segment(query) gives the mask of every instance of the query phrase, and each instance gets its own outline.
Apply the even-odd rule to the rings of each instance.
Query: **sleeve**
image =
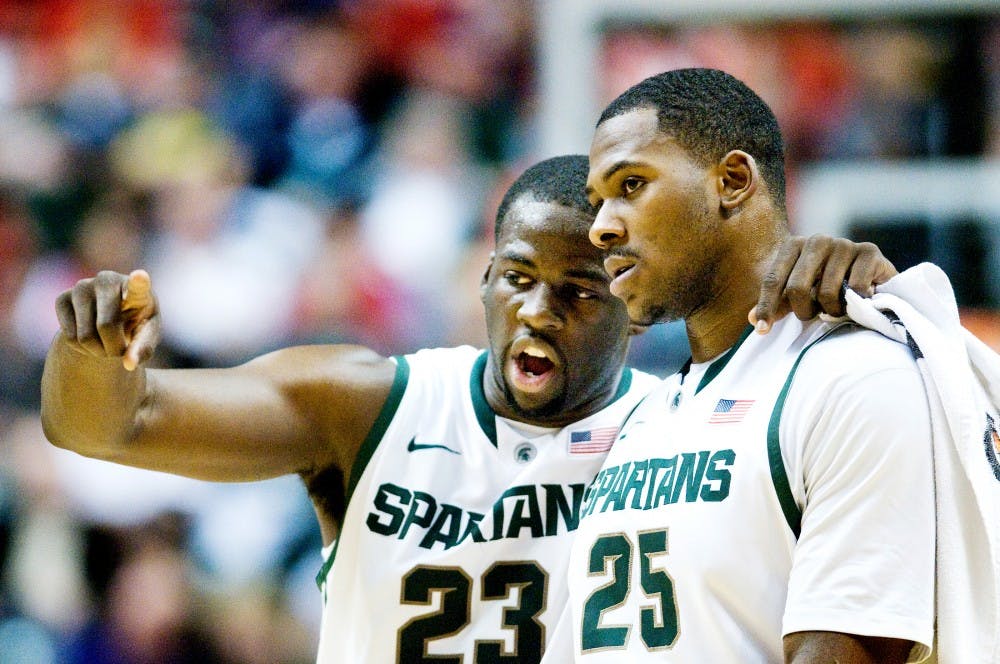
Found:
[[[792,387],[781,425],[782,452],[802,514],[802,531],[795,545],[783,623],[783,634],[804,631],[826,631],[909,640],[915,642],[910,661],[919,661],[928,655],[933,639],[935,524],[931,429],[924,385],[914,364],[907,356],[904,363],[877,361],[859,363],[856,371],[839,371],[835,380]],[[836,366],[821,358],[800,367],[799,376],[830,375]],[[889,348],[889,356],[903,347]]]

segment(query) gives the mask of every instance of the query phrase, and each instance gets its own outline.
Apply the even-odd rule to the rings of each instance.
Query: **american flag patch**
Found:
[[[708,421],[709,424],[716,424],[737,423],[741,421],[754,403],[754,400],[742,400],[720,399]]]
[[[618,427],[606,427],[580,431],[574,431],[570,433],[569,454],[586,454],[601,453],[610,450],[618,432]]]

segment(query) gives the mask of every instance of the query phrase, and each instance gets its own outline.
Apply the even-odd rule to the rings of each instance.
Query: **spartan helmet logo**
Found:
[[[527,441],[517,446],[514,451],[514,457],[517,462],[521,464],[525,464],[530,462],[537,456],[537,450],[535,446]]]

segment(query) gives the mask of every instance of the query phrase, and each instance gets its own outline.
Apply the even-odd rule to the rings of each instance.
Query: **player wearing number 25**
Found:
[[[62,330],[51,347],[43,382],[43,424],[51,441],[90,456],[209,480],[244,481],[298,472],[306,483],[321,526],[327,562],[319,577],[324,604],[318,659],[320,663],[539,662],[566,598],[567,535],[577,527],[586,485],[593,479],[622,419],[657,380],[623,367],[630,333],[625,306],[609,292],[601,252],[587,240],[593,211],[584,193],[588,159],[579,156],[550,159],[526,171],[509,190],[497,213],[496,250],[480,283],[490,347],[424,350],[390,359],[351,345],[286,348],[233,368],[192,370],[145,368],[159,338],[159,315],[148,275],[102,272],[61,296],[56,304]],[[816,266],[835,264],[836,278],[883,279],[895,272],[874,248],[845,242],[811,244],[792,241],[778,270],[786,278],[801,246],[807,285]],[[764,304],[780,305],[784,279],[764,295]]]
[[[590,240],[610,253],[604,265],[613,279],[609,289],[626,303],[631,321],[644,325],[684,318],[693,360],[646,397],[625,422],[584,505],[570,560],[573,649],[579,662],[904,662],[925,658],[933,641],[935,517],[928,404],[920,374],[908,347],[848,323],[783,318],[765,335],[754,334],[744,314],[756,298],[771,256],[788,236],[784,202],[783,147],[777,122],[766,104],[737,79],[714,69],[668,71],[639,83],[610,104],[601,117],[591,146],[588,192],[598,209]]]

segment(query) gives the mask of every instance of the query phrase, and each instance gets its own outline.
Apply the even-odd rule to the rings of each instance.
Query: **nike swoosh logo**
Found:
[[[453,454],[460,455],[461,452],[441,444],[426,444],[416,443],[414,437],[408,444],[407,451],[410,452],[427,449],[441,449]]]

